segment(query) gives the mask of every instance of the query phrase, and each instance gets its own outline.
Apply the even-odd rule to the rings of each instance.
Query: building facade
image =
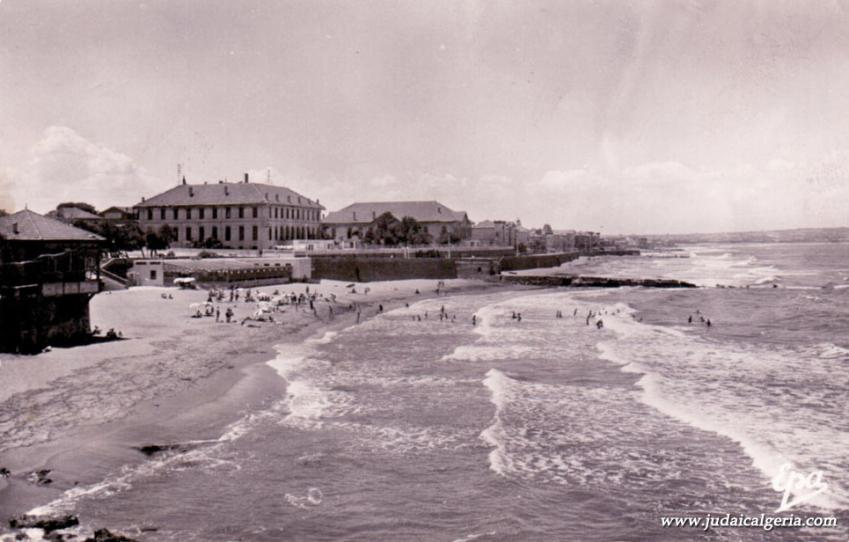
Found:
[[[335,212],[329,213],[322,223],[327,234],[339,243],[344,243],[354,240],[362,240],[369,228],[373,227],[377,218],[387,212],[399,220],[408,217],[415,219],[427,232],[435,243],[450,241],[459,242],[470,238],[472,230],[467,214],[463,211],[455,211],[435,201],[411,201],[407,202],[383,202],[355,203]]]
[[[144,199],[134,207],[142,232],[160,232],[165,225],[171,230],[171,246],[184,247],[218,246],[237,249],[266,249],[296,239],[315,239],[321,236],[320,224],[323,207],[317,200],[312,200],[285,187],[250,182],[246,173],[243,183],[220,182],[216,184],[183,184],[148,199]]]
[[[73,344],[90,336],[88,300],[101,290],[100,271],[100,259],[104,246],[104,239],[94,234],[29,210],[24,210],[0,218],[0,352],[36,353],[48,345]]]

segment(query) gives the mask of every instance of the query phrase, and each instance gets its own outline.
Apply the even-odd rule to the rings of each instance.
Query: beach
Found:
[[[317,294],[314,313],[307,305],[288,305],[273,314],[275,322],[240,322],[255,311],[256,302],[244,302],[245,288],[239,301],[215,301],[221,317],[193,318],[198,306],[208,300],[207,290],[143,287],[103,293],[93,298],[90,309],[92,326],[121,333],[124,339],[71,348],[57,348],[35,356],[0,355],[0,429],[4,435],[0,447],[0,466],[12,474],[0,480],[0,517],[12,518],[55,499],[72,489],[95,484],[110,473],[146,459],[140,448],[220,438],[221,428],[237,421],[247,412],[261,410],[285,391],[285,384],[265,362],[274,358],[280,346],[301,344],[310,335],[356,324],[358,311],[363,321],[377,313],[381,305],[387,310],[405,303],[436,296],[436,280],[411,280],[388,283],[350,284],[331,280],[316,284],[293,283],[254,288],[251,293]],[[441,295],[488,286],[476,281],[451,280],[441,290]],[[34,473],[48,470],[50,483],[36,483]],[[225,323],[224,313],[228,307],[235,311],[231,323]]]
[[[189,318],[188,305],[205,298],[204,292],[174,291],[174,301],[161,299],[162,290],[129,290],[139,303],[180,308],[174,315],[155,314],[143,324],[158,328],[159,338],[138,342],[138,356],[145,369],[112,378],[120,394],[106,394],[84,421],[112,411],[122,414],[109,421],[74,423],[61,415],[65,404],[86,404],[82,390],[60,400],[34,400],[45,420],[62,429],[28,448],[10,447],[1,456],[12,468],[11,486],[0,493],[5,512],[79,516],[80,526],[67,532],[86,535],[103,527],[141,541],[413,540],[417,541],[586,540],[846,540],[849,502],[845,389],[849,386],[849,347],[842,333],[849,318],[849,280],[843,267],[849,244],[695,246],[670,269],[658,257],[598,258],[575,263],[594,276],[684,277],[704,287],[684,289],[628,288],[533,288],[450,280],[437,296],[435,280],[357,284],[355,295],[345,282],[308,285],[327,296],[334,292],[340,310],[333,321],[290,309],[278,321],[248,328]],[[837,527],[779,528],[664,527],[663,519],[723,517],[836,518]],[[828,491],[777,514],[783,495],[772,486],[786,464],[801,473],[820,473]],[[162,392],[119,408],[140,373]],[[88,370],[108,371],[101,362],[89,362],[49,382],[84,380]],[[49,488],[27,481],[26,472],[51,468]],[[168,359],[170,384],[148,374]],[[17,393],[3,401],[4,408],[23,404],[30,393]],[[93,303],[92,318],[114,299],[114,292]],[[41,437],[35,424],[16,439]],[[134,342],[122,341],[78,349],[82,352]],[[358,324],[355,310],[342,310],[353,302],[363,308]],[[123,327],[126,337],[138,329]]]

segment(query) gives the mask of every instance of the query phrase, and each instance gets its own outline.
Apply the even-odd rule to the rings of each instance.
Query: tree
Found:
[[[545,235],[552,235],[553,231],[552,227],[548,224],[544,224],[542,229],[542,233]]]
[[[411,245],[419,245],[430,244],[432,241],[432,237],[422,225],[413,217],[405,216],[401,222],[403,243]]]
[[[174,240],[175,234],[174,230],[167,224],[163,224],[158,231],[158,235],[165,248],[169,248],[172,241]]]
[[[449,231],[447,227],[443,225],[441,229],[440,235],[438,239],[438,244],[455,244],[460,242],[460,238],[455,232]]]
[[[8,214],[5,210],[1,209],[0,210],[0,217],[2,217],[8,215]]]

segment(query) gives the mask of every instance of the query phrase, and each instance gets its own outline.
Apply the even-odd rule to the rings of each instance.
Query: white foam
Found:
[[[781,412],[781,408],[770,403],[767,396],[761,399],[763,383],[758,375],[780,369],[791,370],[796,362],[794,356],[770,352],[737,352],[729,345],[706,343],[701,339],[676,330],[638,323],[630,319],[611,319],[608,327],[617,333],[618,339],[601,341],[597,346],[601,358],[621,366],[623,371],[643,373],[637,384],[643,390],[640,401],[662,413],[698,429],[719,434],[734,440],[752,460],[753,465],[769,479],[773,478],[784,463],[799,464],[811,468],[820,461],[835,468],[840,464],[840,446],[828,424],[828,414],[820,422],[814,409],[803,416],[798,412]],[[828,342],[818,346],[817,355],[824,360],[845,357],[849,351]],[[835,507],[845,500],[842,489],[836,487],[831,497],[812,501],[818,506]],[[809,378],[816,378],[816,371],[828,371],[827,367],[812,366],[809,359],[805,364]]]
[[[480,433],[480,438],[494,448],[488,456],[490,469],[501,476],[506,476],[508,472],[512,470],[512,463],[507,452],[507,436],[504,424],[501,418],[502,411],[506,408],[511,394],[510,389],[511,379],[499,370],[492,368],[487,373],[483,383],[491,392],[491,402],[496,406],[492,424]]]

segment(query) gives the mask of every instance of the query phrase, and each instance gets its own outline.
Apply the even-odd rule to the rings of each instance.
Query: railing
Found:
[[[7,263],[0,265],[0,287],[5,288],[16,287],[26,285],[65,282],[86,282],[88,272],[97,273],[96,257],[86,252],[68,250],[62,253],[41,255],[33,260]]]

